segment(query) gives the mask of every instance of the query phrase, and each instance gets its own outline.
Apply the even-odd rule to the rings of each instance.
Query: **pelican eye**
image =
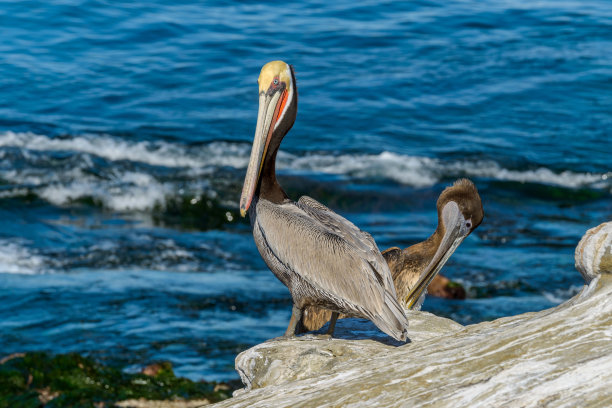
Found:
[[[471,225],[471,221],[467,221],[466,224],[465,224],[468,229],[471,228],[472,224]]]
[[[279,83],[279,82],[278,78],[274,78],[273,83],[275,84],[273,85],[278,85]]]

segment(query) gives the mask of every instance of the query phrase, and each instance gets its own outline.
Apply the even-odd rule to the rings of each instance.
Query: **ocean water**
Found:
[[[328,2],[110,2],[96,1],[0,2],[0,354],[40,349],[56,353],[75,351],[133,371],[155,360],[171,360],[178,375],[215,380],[237,378],[233,365],[236,353],[284,332],[292,309],[288,291],[269,271],[256,250],[248,222],[240,218],[237,208],[257,115],[257,78],[262,64],[280,58],[295,66],[299,92],[298,119],[282,144],[277,167],[281,183],[293,199],[308,193],[372,234],[380,248],[410,245],[428,237],[436,227],[435,200],[443,188],[461,176],[471,178],[479,189],[485,209],[484,221],[451,258],[442,273],[466,286],[469,298],[463,301],[428,298],[423,309],[467,324],[552,307],[574,295],[583,283],[572,262],[575,245],[586,230],[612,218],[612,9],[608,1],[440,1],[391,2],[353,1]]]

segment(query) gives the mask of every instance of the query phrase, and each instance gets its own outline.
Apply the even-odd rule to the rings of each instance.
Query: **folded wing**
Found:
[[[312,199],[306,198],[297,203],[274,205],[263,200],[259,203],[254,228],[258,228],[267,248],[285,271],[298,279],[291,279],[291,285],[303,285],[289,290],[315,291],[310,296],[323,299],[336,306],[338,311],[365,317],[373,321],[383,331],[398,339],[405,339],[406,333],[407,321],[402,309],[397,302],[390,272],[376,245],[368,234],[360,230],[351,223]]]

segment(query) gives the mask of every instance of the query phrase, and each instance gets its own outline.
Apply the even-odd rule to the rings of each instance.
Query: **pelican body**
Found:
[[[405,308],[419,310],[424,300],[427,288],[436,275],[459,245],[482,221],[484,214],[481,199],[475,186],[472,182],[466,179],[460,179],[441,193],[437,201],[438,225],[434,233],[427,239],[403,250],[397,247],[389,248],[382,253],[392,273],[395,288],[400,302]],[[316,330],[323,326],[331,317],[330,330],[335,323],[335,319],[329,311],[309,307],[305,312],[299,327],[299,331],[307,331]]]
[[[273,61],[263,66],[259,79],[259,109],[255,135],[240,202],[241,216],[248,212],[256,245],[263,259],[274,274],[289,290],[293,299],[292,317],[285,336],[293,336],[303,311],[308,306],[327,309],[333,312],[370,319],[384,332],[398,340],[406,340],[408,321],[397,299],[391,273],[383,257],[370,235],[362,231],[353,224],[310,197],[303,196],[296,203],[290,200],[277,181],[275,171],[275,160],[281,142],[294,123],[297,112],[297,87],[292,67],[281,61]]]

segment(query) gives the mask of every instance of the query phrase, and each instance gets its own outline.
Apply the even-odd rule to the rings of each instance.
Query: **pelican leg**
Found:
[[[337,320],[339,316],[339,313],[337,312],[332,312],[332,315],[329,324],[327,332],[328,335],[333,336],[333,334]]]
[[[298,308],[294,303],[292,310],[292,313],[288,328],[287,329],[285,333],[284,337],[294,337],[296,333],[296,330],[297,326],[301,319],[302,313],[302,309]]]

